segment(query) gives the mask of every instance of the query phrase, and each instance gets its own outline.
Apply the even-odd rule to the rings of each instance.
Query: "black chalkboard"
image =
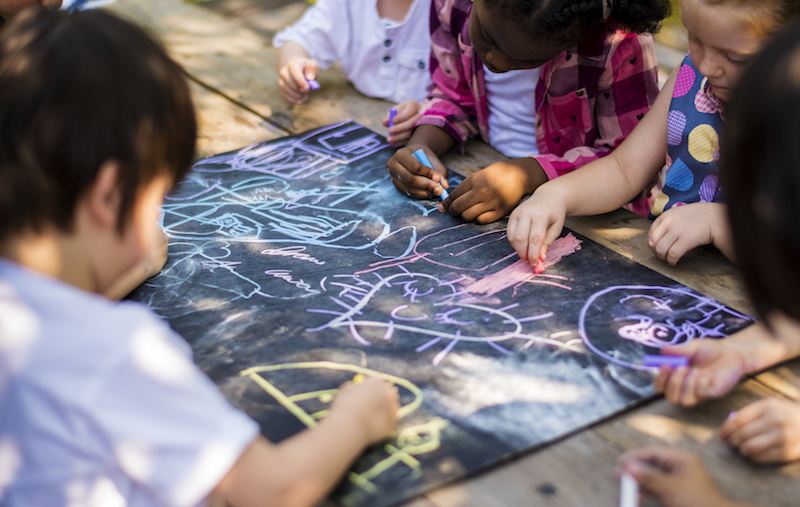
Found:
[[[193,346],[196,361],[233,403],[258,420],[267,439],[278,441],[317,423],[341,383],[359,374],[381,376],[398,386],[402,406],[397,437],[366,452],[333,495],[347,506],[387,506],[498,462],[508,456],[545,445],[652,398],[651,373],[641,365],[642,354],[655,353],[664,343],[679,343],[702,337],[720,337],[747,326],[752,320],[568,230],[550,250],[548,270],[538,276],[516,257],[505,236],[505,221],[485,226],[466,224],[436,210],[437,202],[412,200],[395,191],[384,164],[393,151],[380,136],[355,123],[347,122],[204,159],[166,198],[162,224],[170,238],[169,259],[164,271],[131,295],[163,316]]]

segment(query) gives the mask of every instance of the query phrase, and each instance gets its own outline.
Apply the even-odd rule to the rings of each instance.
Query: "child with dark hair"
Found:
[[[468,221],[491,222],[506,216],[523,198],[544,183],[610,153],[632,131],[658,95],[656,63],[651,33],[670,10],[669,0],[596,0],[580,2],[561,0],[433,0],[431,16],[432,46],[431,70],[435,87],[423,105],[421,117],[405,149],[400,149],[387,163],[395,188],[417,199],[441,195],[440,184],[447,188],[447,170],[436,156],[476,135],[512,159],[490,165],[466,178],[439,207],[440,211],[447,211]],[[412,153],[423,148],[435,169],[422,166]],[[640,202],[635,209],[643,214],[647,204]]]
[[[129,302],[114,304],[100,295],[151,251],[157,214],[167,188],[188,173],[194,154],[196,125],[192,101],[182,70],[141,29],[102,10],[73,13],[30,9],[14,17],[0,32],[0,463],[0,504],[4,506],[41,505],[203,505],[315,505],[336,483],[366,446],[383,438],[393,428],[398,397],[385,382],[374,378],[341,387],[328,416],[313,428],[275,445],[260,437],[257,424],[228,403],[210,379],[192,361],[192,349],[163,322],[141,305]]]
[[[735,251],[747,288],[761,321],[743,332],[721,340],[700,340],[670,352],[689,352],[693,366],[688,375],[681,371],[677,387],[691,392],[715,379],[701,376],[714,372],[722,379],[734,372],[734,380],[744,373],[763,368],[800,354],[800,224],[797,219],[800,214],[800,123],[800,27],[799,23],[771,42],[753,62],[739,82],[727,112],[726,141],[721,160],[723,184],[727,197]],[[690,452],[659,446],[652,446],[629,452],[621,458],[620,468],[635,476],[645,491],[666,506],[704,505],[731,506],[740,504],[726,500],[718,491],[697,457]],[[720,437],[746,457],[758,463],[778,463],[800,459],[800,403],[774,398],[763,398],[730,415],[721,428]]]
[[[515,209],[509,220],[508,238],[520,257],[534,264],[545,260],[547,247],[561,232],[565,216],[598,214],[613,211],[628,202],[667,165],[664,186],[651,205],[650,214],[654,221],[648,234],[648,245],[659,259],[675,265],[686,252],[698,246],[713,245],[730,259],[733,254],[724,196],[720,189],[717,164],[725,125],[725,106],[739,77],[751,56],[777,31],[789,21],[800,16],[800,2],[793,0],[681,0],[682,20],[687,29],[690,52],[668,80],[652,108],[627,139],[609,156],[586,165],[580,170],[540,186],[527,201]]]

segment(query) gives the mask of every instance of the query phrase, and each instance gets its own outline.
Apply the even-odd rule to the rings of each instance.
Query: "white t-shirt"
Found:
[[[339,61],[348,78],[359,91],[368,96],[386,99],[397,103],[410,99],[421,101],[427,97],[427,88],[431,83],[429,64],[431,45],[429,28],[430,0],[414,0],[405,19],[401,23],[379,18],[375,0],[318,0],[315,6],[309,8],[297,23],[277,34],[273,40],[273,45],[278,48],[289,40],[301,44],[323,69]]]
[[[491,146],[510,158],[523,158],[538,154],[535,130],[536,115],[535,98],[536,89],[540,73],[540,68],[509,71],[504,73],[493,73],[483,65],[488,114],[489,138]]]
[[[115,303],[0,259],[0,506],[200,506],[258,433],[258,424],[233,407],[209,378],[193,362],[190,346],[145,307],[134,303]]]

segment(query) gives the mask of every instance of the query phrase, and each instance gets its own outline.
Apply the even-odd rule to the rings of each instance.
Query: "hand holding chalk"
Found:
[[[435,170],[432,165],[423,149],[419,149],[414,152],[414,156],[418,159],[420,163],[427,167]],[[442,192],[439,197],[442,201],[448,198],[449,194],[447,190],[440,184]]]

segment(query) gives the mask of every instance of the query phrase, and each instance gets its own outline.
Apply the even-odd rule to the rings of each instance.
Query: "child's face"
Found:
[[[474,0],[469,19],[469,35],[471,43],[483,62],[490,71],[500,73],[512,70],[537,68],[558,55],[573,44],[558,44],[548,40],[541,40],[522,28],[521,24],[504,17],[501,12],[494,8],[487,8],[483,0]]]
[[[120,269],[128,269],[144,260],[158,245],[159,231],[158,218],[165,195],[170,185],[170,179],[166,175],[157,177],[144,188],[139,194],[123,231],[119,245],[126,258],[120,260]]]
[[[59,9],[62,3],[62,0],[0,0],[0,16],[6,19],[27,8],[32,6],[39,5],[44,8]]]
[[[723,101],[728,102],[735,86],[747,63],[762,45],[763,39],[755,34],[748,28],[734,9],[747,9],[747,7],[708,4],[705,0],[681,0],[682,20],[688,32],[690,55],[693,63],[700,73],[706,77],[711,85],[716,96]]]

